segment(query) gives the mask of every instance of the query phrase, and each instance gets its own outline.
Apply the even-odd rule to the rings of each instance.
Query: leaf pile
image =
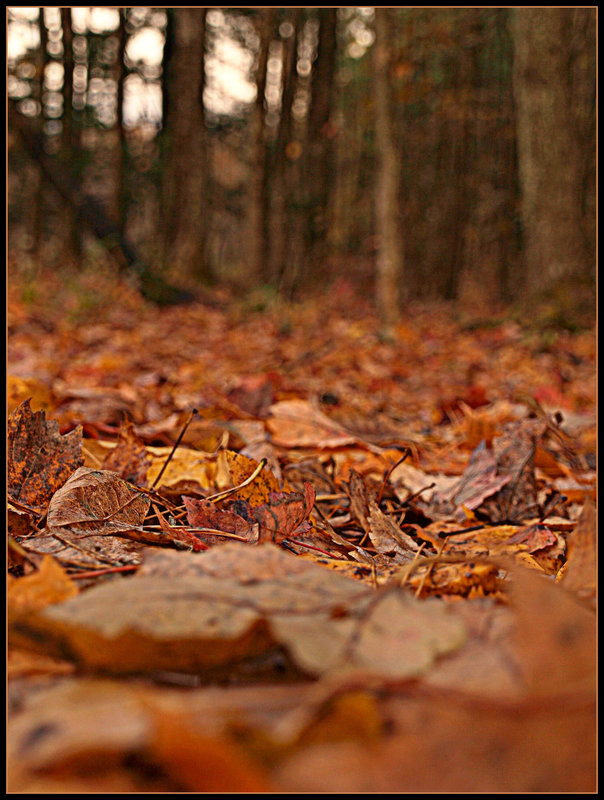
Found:
[[[586,335],[535,343],[511,323],[469,333],[437,309],[416,309],[391,343],[381,343],[361,305],[343,317],[326,302],[262,317],[204,307],[170,310],[83,325],[39,324],[22,309],[11,325],[10,370],[8,435],[9,787],[18,792],[159,791],[259,792],[592,791],[595,787],[595,659],[596,541],[593,341]]]

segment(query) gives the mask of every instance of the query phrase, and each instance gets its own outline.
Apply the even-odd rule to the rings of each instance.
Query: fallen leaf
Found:
[[[369,537],[379,553],[390,554],[399,563],[405,563],[413,560],[420,547],[415,540],[399,528],[393,520],[381,511],[375,502],[371,501],[369,505]]]
[[[461,479],[448,490],[447,494],[434,493],[429,508],[431,514],[437,513],[441,516],[448,516],[462,506],[472,510],[477,509],[489,497],[495,494],[505,486],[511,479],[511,475],[498,475],[496,458],[492,450],[488,449],[484,440],[475,449],[472,453],[467,467]]]
[[[78,590],[75,584],[56,560],[47,555],[42,560],[39,570],[31,574],[13,581],[8,585],[7,599],[9,614],[14,615],[20,614],[26,611],[34,611],[39,610],[49,605],[62,602],[76,595]]]
[[[259,524],[259,541],[277,543],[294,535],[307,519],[313,509],[316,493],[313,486],[305,482],[304,494],[297,492],[278,492],[269,494],[269,501],[254,509],[252,514]]]
[[[253,506],[257,506],[268,501],[271,492],[278,492],[280,488],[279,483],[269,467],[265,466],[251,483],[240,488],[237,493],[237,498],[246,501]],[[229,471],[233,487],[237,486],[249,478],[258,467],[260,462],[246,456],[226,449],[219,454],[219,461],[223,458]]]
[[[20,620],[10,629],[13,642],[53,655],[59,652],[92,669],[123,673],[165,670],[224,677],[248,664],[247,670],[275,669],[279,663],[281,672],[317,676],[330,671],[370,673],[381,679],[399,681],[425,672],[437,657],[462,645],[465,626],[438,601],[417,601],[398,588],[377,595],[363,585],[267,544],[250,550],[232,542],[186,559],[195,558],[199,574],[175,579],[168,574],[138,575],[124,583],[109,583],[92,588],[72,600]]]
[[[248,756],[245,751],[227,738],[202,732],[186,716],[160,711],[154,718],[154,735],[149,748],[155,763],[162,766],[186,791],[208,793],[226,792],[249,793],[272,792],[274,788],[266,770]]]
[[[8,418],[8,492],[10,497],[29,506],[36,511],[43,512],[52,496],[82,463],[82,431],[81,426],[62,436],[57,422],[51,419],[47,422],[44,410],[33,412],[27,399]]]
[[[61,489],[55,493],[49,506],[47,516],[48,528],[52,533],[68,531],[79,534],[124,532],[141,526],[149,509],[150,501],[146,495],[114,473],[106,470],[93,470],[81,466],[70,478]]]
[[[105,457],[102,468],[116,473],[127,482],[141,486],[147,486],[147,473],[151,464],[151,460],[142,441],[135,432],[133,423],[129,420],[125,420],[122,424],[116,446]]]
[[[567,541],[568,555],[563,574],[560,578],[562,585],[566,588],[584,598],[595,598],[597,590],[597,543],[596,539],[597,523],[595,505],[591,499],[587,499],[578,522],[573,532],[569,536]]]
[[[273,443],[285,447],[298,447],[315,446],[328,448],[357,443],[358,439],[347,432],[339,425],[306,401],[296,399],[278,402],[270,407],[271,415],[267,422],[267,426],[272,436]]]

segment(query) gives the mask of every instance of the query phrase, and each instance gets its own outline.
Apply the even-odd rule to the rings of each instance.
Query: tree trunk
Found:
[[[336,52],[336,34],[337,8],[320,8],[318,12],[320,25],[317,57],[313,67],[308,128],[308,184],[310,192],[308,215],[307,248],[309,263],[313,277],[320,275],[327,252],[327,239],[335,163],[334,142],[329,123],[333,105],[335,80]]]
[[[275,10],[271,8],[259,10],[258,28],[259,40],[258,62],[256,72],[256,99],[251,124],[253,146],[251,186],[248,217],[251,262],[249,266],[250,280],[255,283],[264,282],[269,278],[269,224],[268,220],[269,198],[267,159],[267,150],[265,138],[265,126],[266,106],[265,97],[268,54],[273,29]]]
[[[77,151],[79,156],[79,148],[75,141],[73,123],[73,72],[74,68],[73,45],[73,34],[71,24],[71,8],[61,8],[61,21],[63,40],[63,63],[64,67],[61,157],[65,163],[75,168],[79,177],[80,163],[75,157]],[[79,260],[82,255],[82,241],[76,218],[68,204],[65,209],[66,219],[64,241],[65,255],[66,259],[73,254]]]
[[[125,61],[126,38],[126,23],[127,9],[119,9],[120,20],[118,32],[118,38],[119,42],[116,69],[117,99],[117,126],[118,138],[116,160],[116,205],[119,233],[123,239],[127,229],[127,217],[128,213],[127,194],[128,151],[123,118],[125,74],[126,70]]]
[[[38,180],[33,205],[32,236],[32,253],[38,262],[40,260],[43,237],[44,206],[46,191],[48,187],[43,169],[38,167]],[[44,108],[43,101],[45,72],[48,61],[47,45],[48,34],[44,18],[44,10],[41,6],[39,13],[40,55],[38,64],[39,78],[37,84],[37,99],[40,105],[40,126],[41,136],[43,136],[44,116]]]
[[[272,148],[270,167],[272,185],[271,194],[269,233],[270,237],[270,270],[271,282],[276,286],[280,286],[286,269],[287,255],[287,240],[289,233],[287,196],[288,192],[288,146],[292,139],[292,105],[295,89],[297,72],[296,68],[298,39],[301,10],[296,8],[291,11],[290,21],[293,29],[292,33],[284,42],[281,111],[277,133]]]
[[[210,278],[205,258],[207,202],[206,198],[207,182],[205,123],[202,103],[204,80],[205,19],[207,8],[182,8],[168,10],[170,31],[167,38],[173,37],[172,44],[167,46],[165,65],[163,137],[164,147],[164,167],[162,184],[163,208],[164,262],[182,274],[206,280]]]
[[[551,289],[560,282],[579,276],[589,271],[584,240],[581,230],[581,186],[580,155],[572,124],[569,64],[569,29],[573,10],[564,8],[519,8],[512,11],[513,33],[515,46],[513,80],[517,119],[518,155],[525,243],[525,260],[528,293]]]
[[[392,121],[392,110],[389,81],[389,68],[391,56],[389,34],[393,23],[390,9],[377,8],[375,12],[375,42],[373,48],[373,64],[377,168],[375,192],[375,220],[378,243],[376,270],[376,300],[383,334],[388,337],[392,336],[400,315],[399,304],[403,271],[403,254],[398,197],[400,170],[400,160],[393,140]]]

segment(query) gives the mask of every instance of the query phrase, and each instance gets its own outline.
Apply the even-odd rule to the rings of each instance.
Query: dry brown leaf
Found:
[[[423,673],[439,655],[460,647],[464,637],[464,625],[438,601],[418,602],[397,588],[378,595],[359,583],[286,553],[270,544],[251,549],[228,543],[199,555],[181,554],[196,559],[199,575],[183,577],[139,575],[122,584],[111,583],[92,588],[69,603],[24,619],[12,631],[15,642],[53,654],[61,651],[91,668],[119,672],[144,672],[162,670],[225,675],[244,660],[260,669],[281,663],[281,668],[313,676],[332,670],[365,672],[387,680],[400,680]]]
[[[75,584],[56,560],[48,555],[43,557],[39,570],[27,576],[13,580],[8,586],[7,599],[9,614],[14,615],[21,614],[28,611],[37,611],[49,605],[62,602],[78,594],[78,590]]]
[[[133,484],[141,486],[147,486],[147,473],[151,464],[151,460],[142,441],[135,432],[133,423],[129,420],[125,420],[122,424],[116,446],[106,456],[102,465],[103,469],[115,472],[123,479]]]
[[[562,586],[586,598],[595,598],[597,589],[597,543],[596,539],[597,525],[596,510],[593,501],[588,498],[585,503],[579,520],[574,530],[568,537],[567,543],[568,549],[568,556],[564,571],[560,578]]]
[[[369,505],[369,535],[378,552],[385,554],[392,554],[397,563],[406,563],[413,560],[419,549],[417,542],[411,537],[400,529],[392,519],[381,511],[375,502],[371,501]]]
[[[52,420],[47,421],[44,410],[33,412],[27,399],[10,416],[8,422],[8,493],[11,498],[41,512],[45,511],[49,500],[54,493],[83,462],[82,455],[82,428],[79,427],[67,434],[61,435],[56,421]]]
[[[303,400],[296,399],[278,402],[270,407],[271,417],[266,421],[274,443],[284,447],[303,447],[312,446],[329,448],[358,443],[358,439],[347,432],[339,425],[309,403]]]

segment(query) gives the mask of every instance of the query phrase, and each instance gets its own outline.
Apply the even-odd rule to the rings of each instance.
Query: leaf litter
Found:
[[[545,379],[540,354],[523,343],[513,325],[468,335],[419,309],[397,344],[378,342],[359,308],[345,321],[333,310],[322,338],[281,336],[278,321],[230,320],[223,311],[193,307],[179,316],[184,343],[166,383],[156,325],[173,312],[160,312],[152,327],[141,317],[127,346],[114,324],[99,339],[71,329],[70,353],[82,343],[90,369],[77,369],[61,355],[66,339],[58,339],[53,387],[31,375],[13,378],[8,432],[9,546],[9,782],[18,791],[243,791],[591,791],[595,785],[595,673],[596,523],[588,339],[561,337],[553,356],[564,363],[567,377],[560,413],[520,399],[519,389]],[[459,384],[447,365],[465,356],[492,351],[479,385]],[[289,321],[312,330],[314,308]],[[400,363],[425,363],[421,380]],[[128,376],[114,369],[137,353]],[[116,349],[117,361],[102,357],[108,346]],[[204,354],[220,354],[212,371]],[[440,324],[439,350],[431,349]]]

